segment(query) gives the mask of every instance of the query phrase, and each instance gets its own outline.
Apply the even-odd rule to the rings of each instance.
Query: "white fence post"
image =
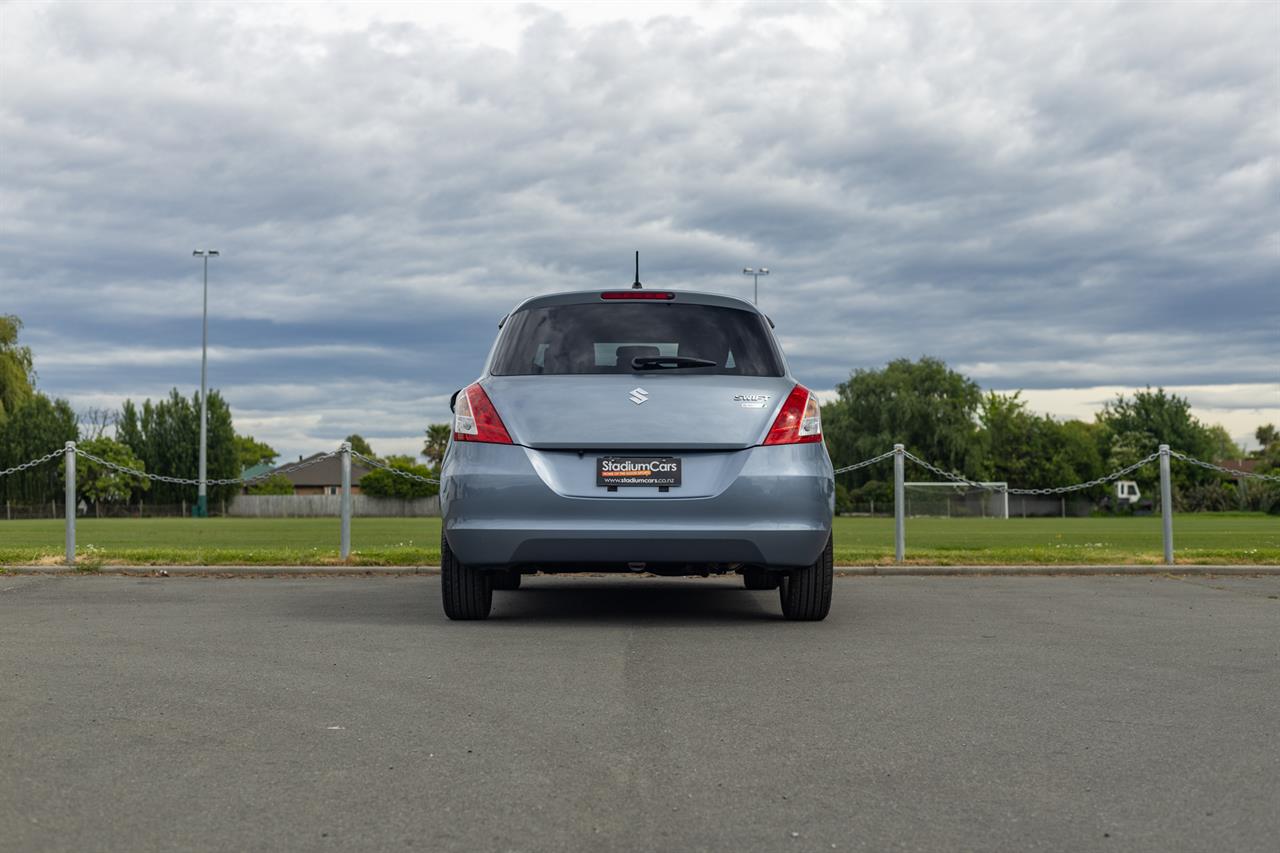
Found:
[[[74,441],[66,441],[65,446],[65,554],[67,566],[75,566],[76,547],[75,515],[76,507],[76,445]]]
[[[903,444],[894,444],[894,455],[895,537],[895,562],[900,563],[904,562],[905,548],[905,533],[904,528],[905,506],[904,470],[905,466],[904,452],[905,448]]]
[[[341,517],[340,528],[340,559],[345,562],[350,556],[350,529],[352,508],[351,485],[351,444],[344,441],[341,446],[341,492],[340,513]]]
[[[1161,506],[1163,533],[1164,563],[1171,566],[1174,562],[1172,523],[1172,516],[1173,512],[1171,491],[1170,446],[1162,443],[1159,447],[1159,453],[1161,496]]]

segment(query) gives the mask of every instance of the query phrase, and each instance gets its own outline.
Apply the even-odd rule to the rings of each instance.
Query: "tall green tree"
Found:
[[[1209,455],[1207,461],[1218,462],[1242,459],[1245,455],[1242,449],[1235,441],[1225,427],[1219,424],[1206,427],[1209,444]]]
[[[1278,431],[1274,424],[1265,424],[1258,427],[1255,431],[1255,438],[1259,443],[1262,451],[1264,452],[1272,445],[1280,442],[1280,431]]]
[[[76,414],[65,400],[54,400],[36,392],[0,420],[0,469],[7,469],[43,456],[64,446],[65,442],[79,440]],[[0,499],[27,504],[41,504],[64,498],[64,467],[61,458],[55,458],[41,465],[0,478]]]
[[[1204,461],[1213,461],[1213,440],[1208,429],[1195,418],[1187,398],[1166,392],[1164,388],[1146,388],[1130,397],[1121,394],[1103,406],[1096,418],[1101,429],[1098,435],[1108,471],[1133,464],[1154,452],[1163,444]],[[1194,485],[1211,482],[1217,477],[1200,467],[1175,461],[1171,468],[1174,502],[1184,505],[1179,495]],[[1161,469],[1153,462],[1130,475],[1147,494],[1156,494]]]
[[[1037,454],[1046,438],[1039,419],[1028,411],[1019,391],[1008,395],[992,391],[982,398],[979,414],[985,460],[983,478],[1009,482],[1014,487],[1038,487],[1041,473],[1039,469],[1044,460]]]
[[[260,464],[273,464],[280,454],[273,448],[264,442],[257,441],[251,436],[245,436],[236,434],[235,441],[238,463],[241,470],[247,469]]]
[[[451,424],[430,424],[426,430],[426,438],[422,452],[423,456],[427,458],[433,466],[438,466],[442,461],[451,437],[452,429]]]
[[[353,452],[359,453],[371,458],[377,458],[372,448],[366,440],[359,434],[351,434],[344,440],[349,443]]]
[[[1192,414],[1188,400],[1159,387],[1154,391],[1149,388],[1135,391],[1131,398],[1121,394],[1114,400],[1106,403],[1096,419],[1108,429],[1112,440],[1120,436],[1128,436],[1151,452],[1155,451],[1159,444],[1166,443],[1173,448],[1189,454],[1200,456],[1211,452],[1212,441],[1208,431]]]
[[[1049,417],[1029,412],[1018,391],[1011,395],[989,392],[982,400],[979,418],[983,437],[985,478],[1005,482],[1016,488],[1042,488],[1086,481],[1099,476],[1102,464],[1090,426],[1079,421],[1059,422]]]
[[[117,438],[131,449],[150,473],[193,479],[198,476],[200,399],[198,392],[188,400],[174,388],[168,397],[153,404],[148,398],[140,409],[127,400],[122,407],[117,427]],[[236,478],[241,472],[231,413],[218,391],[211,391],[208,400],[208,437],[207,478],[212,479]],[[195,501],[197,486],[154,482],[148,500],[161,504],[176,504],[184,500]],[[239,490],[237,485],[209,485],[208,494],[211,501],[229,500]]]
[[[1252,455],[1259,460],[1255,470],[1261,474],[1280,475],[1280,434],[1273,425],[1268,424],[1259,427],[1254,434],[1263,447]],[[1275,515],[1280,515],[1280,483],[1260,481],[1250,481],[1245,484],[1245,503],[1248,508],[1260,510]]]
[[[983,466],[982,444],[976,418],[983,396],[978,385],[936,358],[924,357],[917,361],[899,359],[878,370],[856,370],[847,381],[837,386],[838,399],[822,407],[823,431],[832,458],[840,466],[885,452],[895,443],[904,443],[907,449],[932,463],[969,476],[979,476]],[[853,473],[853,486],[885,477],[889,462]]]
[[[1160,387],[1154,391],[1149,388],[1133,392],[1133,396],[1118,395],[1116,399],[1105,404],[1096,419],[1102,428],[1098,435],[1105,454],[1107,467],[1113,469],[1133,463],[1157,450],[1160,444],[1168,444],[1173,449],[1206,461],[1212,461],[1213,441],[1209,431],[1191,414],[1189,401]],[[1215,476],[1199,467],[1176,463],[1171,470],[1175,490],[1211,480]],[[1146,492],[1158,481],[1158,471],[1154,463],[1133,475]]]
[[[0,421],[33,396],[35,384],[32,353],[29,347],[18,345],[18,338],[22,323],[18,317],[11,315],[0,315]]]
[[[1055,481],[1044,484],[1055,486],[1083,482],[1095,479],[1106,473],[1104,459],[1098,448],[1096,433],[1100,430],[1096,424],[1077,420],[1069,420],[1058,425],[1058,438],[1054,451],[1054,464],[1058,473]],[[1092,493],[1099,496],[1107,487],[1100,487]]]

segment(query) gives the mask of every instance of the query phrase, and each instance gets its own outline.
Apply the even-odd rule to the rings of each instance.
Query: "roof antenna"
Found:
[[[638,249],[635,253],[635,281],[633,282],[632,289],[642,289],[642,285],[639,279],[639,252]]]

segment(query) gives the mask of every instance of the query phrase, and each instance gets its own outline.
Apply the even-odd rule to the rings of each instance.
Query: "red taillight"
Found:
[[[513,443],[501,419],[481,385],[476,383],[469,386],[460,393],[455,403],[455,412],[453,436],[455,441],[463,441],[508,444]]]
[[[673,300],[676,295],[672,292],[637,290],[629,290],[625,291],[601,292],[601,298],[607,300]]]
[[[776,445],[800,443],[820,442],[822,438],[820,418],[820,409],[816,398],[803,386],[797,385],[789,394],[764,441],[763,445]]]

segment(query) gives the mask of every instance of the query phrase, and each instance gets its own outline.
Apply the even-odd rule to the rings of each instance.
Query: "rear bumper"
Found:
[[[830,536],[835,491],[831,465],[823,443],[752,448],[724,453],[738,473],[717,493],[699,497],[681,497],[678,488],[662,495],[646,488],[592,496],[569,496],[554,489],[538,471],[548,471],[538,451],[514,445],[453,443],[445,460],[441,478],[441,503],[445,536],[460,562],[480,566],[521,564],[653,562],[672,563],[742,563],[789,566],[814,563]]]

